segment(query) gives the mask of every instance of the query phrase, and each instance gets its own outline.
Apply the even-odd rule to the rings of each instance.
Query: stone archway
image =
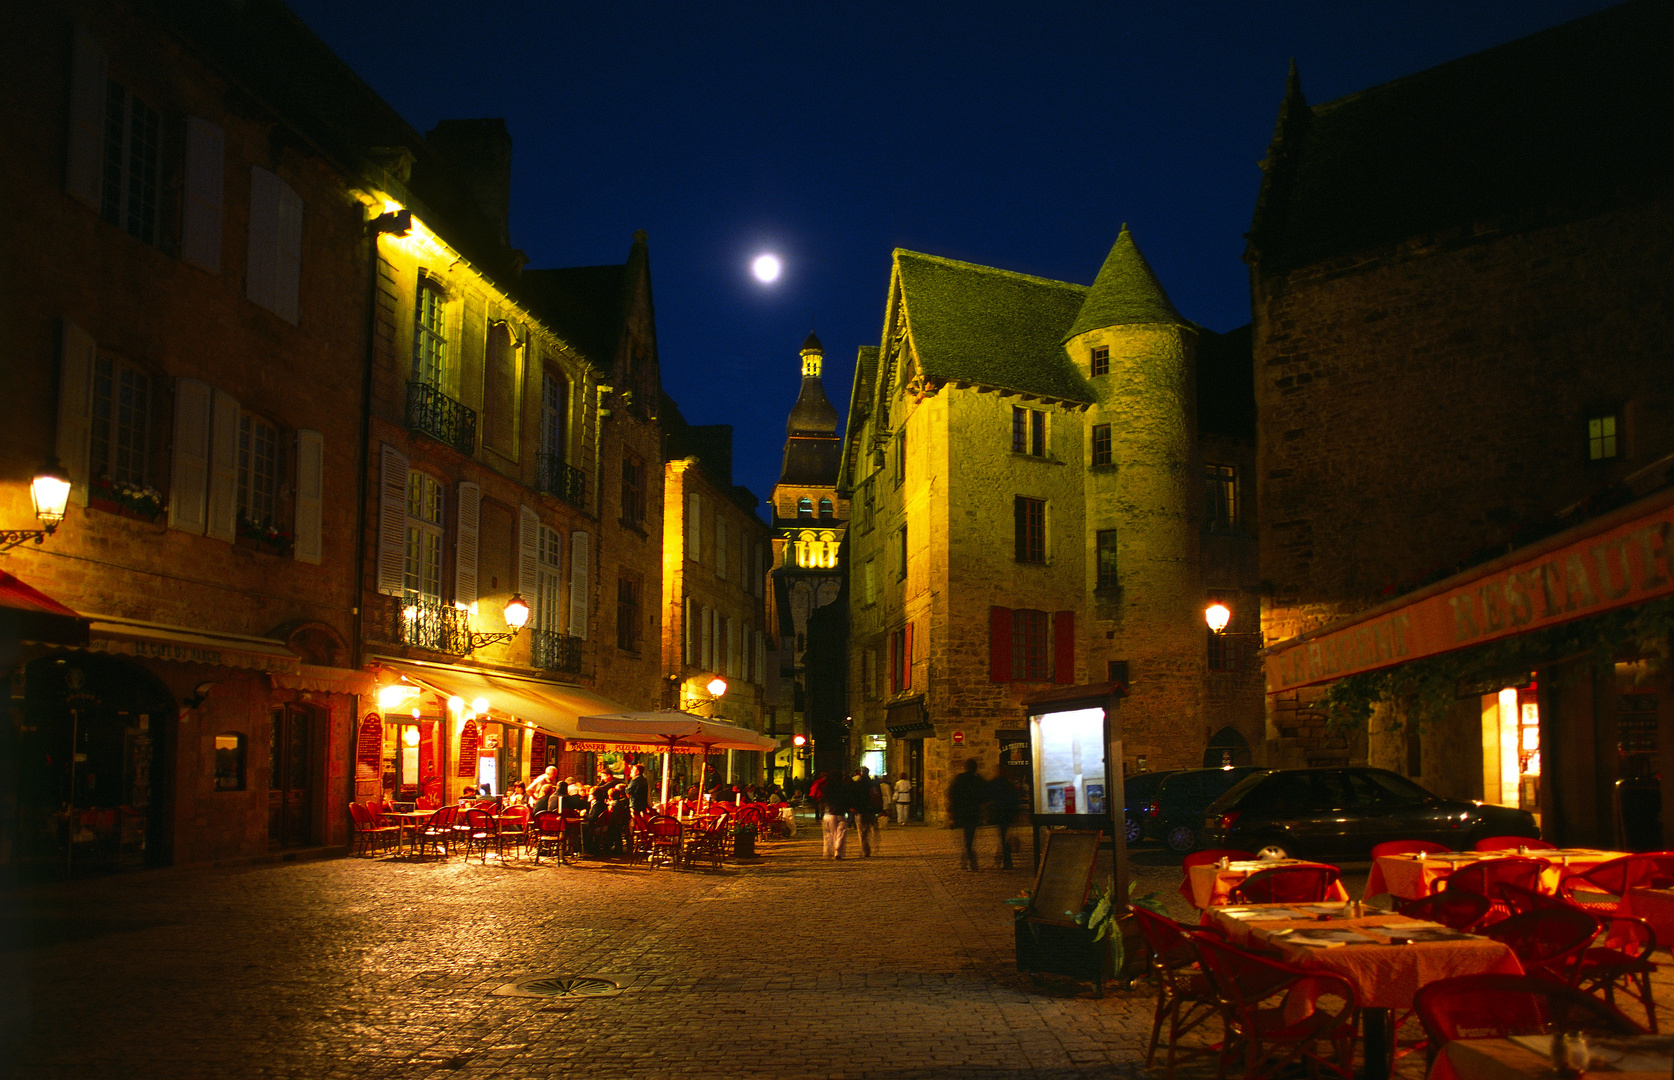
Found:
[[[1219,768],[1227,765],[1238,766],[1253,765],[1253,756],[1248,742],[1242,734],[1233,727],[1228,726],[1215,733],[1209,740],[1203,756],[1203,768]]]

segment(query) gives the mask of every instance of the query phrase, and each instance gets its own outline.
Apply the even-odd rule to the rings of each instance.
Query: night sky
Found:
[[[535,267],[621,263],[635,228],[649,232],[663,382],[690,421],[735,426],[735,479],[765,499],[777,477],[785,419],[799,388],[798,346],[812,326],[827,346],[826,392],[845,414],[856,348],[879,341],[892,248],[899,247],[1087,284],[1125,221],[1183,315],[1217,331],[1249,322],[1247,276],[1240,258],[1289,58],[1297,59],[1307,100],[1318,104],[1611,6],[1606,0],[1448,0],[1269,2],[1210,0],[1080,3],[605,3],[401,0],[293,0],[293,7],[320,36],[421,133],[443,118],[503,116],[515,141],[511,233]],[[785,274],[770,288],[749,276],[750,258],[769,249],[784,258]]]

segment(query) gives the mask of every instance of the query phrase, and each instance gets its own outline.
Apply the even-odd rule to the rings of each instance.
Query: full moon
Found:
[[[771,283],[778,279],[782,270],[781,260],[776,255],[764,253],[756,257],[751,264],[752,272],[757,279],[764,283]]]

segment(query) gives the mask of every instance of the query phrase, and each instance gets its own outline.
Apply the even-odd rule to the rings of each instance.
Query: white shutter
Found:
[[[277,288],[276,283],[278,239],[279,177],[258,166],[252,167],[251,176],[246,291],[247,298],[270,311],[277,311]]]
[[[698,493],[693,492],[688,495],[687,530],[688,558],[693,561],[701,561],[701,499]]]
[[[89,447],[92,369],[97,347],[90,334],[66,318],[61,322],[60,357],[60,376],[55,450],[59,462],[64,466],[73,485],[73,496],[79,504],[86,506],[89,494]]]
[[[718,577],[724,580],[728,575],[728,543],[726,518],[717,512],[716,517],[716,570]]]
[[[582,532],[571,533],[570,625],[568,632],[572,637],[584,640],[588,637],[590,594],[590,549],[589,534]]]
[[[524,505],[520,510],[519,539],[519,578],[518,591],[525,596],[526,601],[533,595],[536,587],[540,553],[539,549],[541,524],[538,512]],[[550,629],[557,629],[557,621],[554,617]]]
[[[378,532],[377,592],[398,596],[404,591],[406,527],[408,504],[409,463],[406,456],[388,444],[381,444],[380,517]]]
[[[86,29],[78,25],[73,33],[66,185],[69,194],[97,211],[101,210],[107,88],[106,55]]]
[[[293,556],[296,560],[317,565],[323,561],[323,434],[314,430],[297,430],[297,456],[295,518]]]
[[[237,461],[240,406],[236,399],[222,391],[215,389],[210,430],[209,476],[205,535],[232,543],[236,538],[237,513]]]
[[[273,312],[293,325],[298,324],[303,203],[299,195],[282,181],[276,180],[278,185]]]
[[[219,273],[221,256],[224,179],[224,134],[220,127],[196,116],[188,116],[186,129],[185,182],[181,257],[185,260],[211,273]]]
[[[697,634],[697,629],[695,621],[697,609],[691,597],[687,595],[684,599],[684,614],[682,626],[683,640],[683,659],[685,664],[689,666],[696,666],[697,662],[696,650]]]
[[[173,403],[175,416],[170,476],[169,527],[198,535],[205,534],[208,519],[207,500],[213,390],[206,382],[188,378],[177,378]]]
[[[477,601],[479,593],[478,571],[479,565],[479,534],[481,486],[472,482],[462,482],[457,485],[457,518],[454,598],[457,603],[469,605]]]
[[[701,633],[702,631],[700,665],[705,670],[713,669],[713,611],[705,605],[702,609],[702,616]]]

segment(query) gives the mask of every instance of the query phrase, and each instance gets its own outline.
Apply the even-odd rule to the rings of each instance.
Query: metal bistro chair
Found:
[[[1556,844],[1540,839],[1517,836],[1496,836],[1478,840],[1473,846],[1473,850],[1479,852],[1504,851],[1515,851],[1520,847],[1531,851],[1542,850],[1556,850]]]
[[[1560,884],[1559,895],[1566,900],[1596,914],[1623,914],[1622,908],[1629,890],[1638,887],[1674,887],[1674,852],[1659,852],[1625,856],[1602,863],[1587,871],[1567,876]]]
[[[437,809],[427,820],[415,824],[413,835],[415,850],[421,858],[427,849],[433,847],[445,858],[451,854],[453,846],[457,841],[456,823],[457,807],[448,806]]]
[[[1487,897],[1461,888],[1452,888],[1421,898],[1399,903],[1397,910],[1400,915],[1433,922],[1458,931],[1467,932],[1474,930],[1488,914],[1492,906]]]
[[[1408,854],[1433,854],[1446,853],[1453,850],[1446,845],[1438,842],[1419,840],[1394,840],[1379,843],[1373,846],[1370,853],[1373,860],[1381,857]]]
[[[1577,959],[1588,947],[1599,930],[1598,922],[1591,914],[1576,908],[1563,909],[1543,908],[1503,919],[1480,930],[1482,935],[1509,946],[1527,974],[1540,976],[1568,985],[1573,984],[1572,969]]]
[[[558,858],[562,864],[564,845],[563,820],[560,811],[540,811],[534,816],[531,836],[535,862],[538,866],[543,855],[548,855]]]
[[[531,813],[529,807],[522,805],[503,808],[497,819],[499,855],[504,859],[506,849],[509,845],[520,852],[526,848],[531,835],[530,831]]]
[[[1345,1080],[1352,1080],[1354,1047],[1359,1009],[1354,987],[1340,976],[1319,969],[1298,967],[1257,955],[1195,930],[1190,934],[1215,985],[1227,1022],[1218,1076],[1224,1077],[1241,1050],[1244,1061],[1244,1080],[1264,1080],[1289,1074],[1297,1066],[1305,1066],[1312,1075],[1323,1069]]]
[[[380,849],[387,851],[391,841],[399,842],[399,827],[374,820],[370,810],[360,803],[350,802],[349,808],[354,831],[355,852],[371,857]]]
[[[1650,958],[1658,943],[1654,930],[1645,920],[1631,916],[1589,912],[1600,925],[1602,933],[1571,961],[1566,981],[1584,991],[1597,994],[1601,992],[1608,1003],[1615,1005],[1615,994],[1619,990],[1638,1002],[1645,1010],[1649,1031],[1658,1032],[1655,1002],[1649,979],[1658,967]],[[1508,885],[1501,888],[1513,910],[1518,913],[1542,910],[1584,910],[1560,898]]]
[[[473,850],[480,852],[485,866],[489,848],[498,845],[498,828],[494,817],[485,810],[472,807],[465,810],[466,827],[463,833],[465,845],[465,854],[467,861]]]
[[[1193,866],[1217,863],[1224,857],[1231,861],[1253,861],[1257,857],[1252,853],[1236,849],[1208,849],[1186,855],[1182,862],[1182,883],[1179,891],[1186,900],[1195,906],[1195,900],[1192,892],[1190,871]]]
[[[1458,869],[1446,879],[1446,889],[1461,888],[1487,897],[1492,905],[1483,925],[1490,925],[1511,915],[1511,908],[1503,896],[1501,886],[1509,884],[1532,890],[1538,889],[1540,877],[1549,864],[1542,858],[1511,855],[1480,860]]]
[[[672,868],[678,869],[682,863],[683,830],[680,821],[666,815],[653,815],[646,823],[645,833],[647,841],[646,856],[648,867],[653,868],[660,862],[665,862]]]
[[[1342,874],[1339,868],[1330,864],[1302,863],[1276,867],[1254,873],[1231,890],[1230,899],[1233,904],[1270,903],[1317,903],[1333,899]]]
[[[1644,1029],[1606,1003],[1573,988],[1529,975],[1479,974],[1442,979],[1422,986],[1415,995],[1415,1009],[1426,1032],[1429,1060],[1433,1063],[1442,1046],[1455,1039],[1473,1039],[1545,1034],[1556,1030],[1608,1035],[1644,1034]]]
[[[1187,927],[1136,905],[1130,909],[1149,947],[1151,970],[1158,994],[1146,1064],[1149,1069],[1153,1063],[1165,1018],[1169,1025],[1164,1080],[1172,1080],[1176,1060],[1208,1055],[1220,1056],[1220,1040],[1200,1046],[1181,1047],[1180,1038],[1203,1028],[1211,1019],[1222,1015],[1220,1001],[1208,973],[1202,966],[1198,948]]]

